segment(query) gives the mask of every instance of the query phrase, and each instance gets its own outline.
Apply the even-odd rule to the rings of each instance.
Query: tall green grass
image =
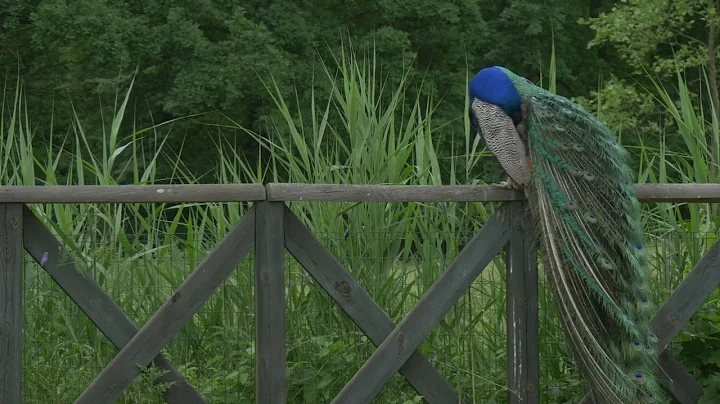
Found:
[[[480,147],[464,112],[463,153],[444,161],[438,157],[443,146],[435,143],[442,126],[433,122],[434,100],[418,97],[406,102],[414,81],[406,74],[393,78],[380,77],[377,60],[347,51],[322,66],[317,78],[328,93],[312,94],[310,108],[304,108],[293,94],[272,81],[264,83],[277,108],[277,118],[265,133],[256,133],[229,119],[205,130],[217,151],[217,159],[211,163],[217,183],[234,183],[279,181],[352,184],[483,184],[482,166],[492,157]],[[32,210],[59,236],[76,259],[80,270],[89,272],[140,327],[249,208],[243,203],[133,204],[32,205]],[[399,322],[493,212],[496,203],[340,203],[292,202],[290,208],[343,264],[394,321]],[[173,122],[123,132],[132,85],[117,94],[115,115],[107,122],[100,151],[92,148],[80,113],[74,112],[72,126],[64,137],[51,136],[43,148],[34,138],[37,133],[26,111],[21,81],[12,93],[4,93],[0,149],[0,180],[7,185],[194,183],[198,181],[183,168],[182,158],[165,147]],[[25,265],[24,362],[24,398],[28,403],[72,402],[117,352],[40,268],[29,262]],[[253,263],[251,255],[170,344],[164,353],[211,402],[253,403],[254,383]],[[286,296],[289,402],[328,402],[375,350],[372,345],[288,254]],[[421,349],[461,393],[475,403],[506,402],[505,357],[504,260],[501,254],[426,340]],[[648,226],[660,246],[669,233],[682,235],[652,261],[670,284],[675,285],[706,249],[696,232],[715,228],[707,207],[692,207],[690,221],[678,220],[675,204],[645,209]],[[541,284],[541,393],[545,402],[565,402],[582,391],[545,288]],[[702,176],[703,162],[710,161],[698,138],[709,129],[688,103],[676,114],[681,132],[688,139],[686,151],[646,150],[638,154],[646,160],[639,179],[663,181],[669,170],[684,169],[687,181],[716,180]],[[162,403],[152,381],[158,370],[149,369],[124,395],[121,403]],[[251,136],[257,141],[260,164],[251,166],[223,135],[230,131]],[[402,403],[416,399],[414,392],[401,377],[395,376],[376,402]],[[157,178],[158,165],[172,166],[171,178]],[[677,94],[659,92],[669,110]],[[717,134],[717,121],[709,128]],[[689,102],[681,91],[681,102]]]

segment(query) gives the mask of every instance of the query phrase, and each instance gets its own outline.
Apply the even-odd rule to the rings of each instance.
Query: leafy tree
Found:
[[[638,82],[648,84],[644,72],[650,72],[662,80],[671,80],[677,71],[686,71],[696,94],[704,93],[709,90],[713,108],[711,112],[720,120],[720,96],[717,79],[718,17],[719,0],[626,0],[595,18],[581,19],[582,23],[591,26],[597,35],[587,44],[589,48],[608,45],[616,49],[620,57],[630,68]],[[633,129],[640,131],[648,129],[649,121],[658,119],[649,116],[658,112],[647,109],[648,95],[636,96],[638,102],[624,105],[624,109],[640,116],[645,115],[645,122]],[[619,91],[626,93],[639,93],[634,84],[613,77],[611,86],[597,97],[613,101],[611,91],[618,91],[618,86],[630,86]],[[718,153],[717,140],[712,136],[708,136],[712,159],[711,176],[717,175]],[[706,89],[699,79],[704,79],[704,73],[700,71],[701,66],[705,68],[709,85]],[[610,109],[609,116],[626,115],[629,113]]]
[[[58,136],[64,136],[67,127],[79,130],[72,111],[80,112],[82,127],[92,143],[101,143],[102,129],[114,107],[116,92],[122,92],[135,78],[127,130],[190,115],[204,114],[173,123],[168,145],[177,152],[184,146],[183,162],[196,174],[209,171],[213,166],[210,144],[219,134],[198,123],[223,123],[224,119],[217,111],[256,131],[266,130],[276,111],[264,85],[274,82],[297,102],[297,108],[308,109],[311,92],[323,96],[329,91],[326,81],[313,79],[319,73],[318,63],[330,63],[341,47],[350,44],[361,53],[374,53],[389,86],[409,69],[414,84],[407,96],[410,101],[418,97],[443,101],[433,116],[448,123],[436,134],[445,154],[452,152],[449,145],[463,133],[465,78],[485,65],[502,64],[537,81],[548,68],[553,41],[557,58],[561,92],[570,95],[585,94],[595,87],[596,71],[606,64],[597,49],[586,49],[585,44],[593,37],[591,28],[577,24],[577,19],[591,17],[598,5],[593,1],[530,0],[498,1],[442,0],[306,1],[214,0],[187,1],[139,0],[0,0],[2,61],[10,85],[18,72],[23,78],[31,116],[38,117],[39,133],[49,137],[50,116]],[[231,141],[251,157],[256,147],[252,140],[239,133]]]

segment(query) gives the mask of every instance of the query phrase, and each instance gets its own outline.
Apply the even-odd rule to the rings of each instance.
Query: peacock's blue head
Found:
[[[516,120],[520,117],[521,109],[521,97],[511,80],[502,69],[496,66],[482,69],[472,78],[469,84],[469,93],[470,105],[476,99],[501,107],[507,115]],[[476,132],[482,135],[472,111],[469,111],[470,116],[470,120]]]

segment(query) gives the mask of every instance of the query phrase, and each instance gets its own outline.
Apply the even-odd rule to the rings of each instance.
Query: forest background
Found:
[[[116,96],[134,82],[128,104],[132,119],[123,120],[124,129],[143,128],[173,120],[173,129],[166,133],[166,151],[179,155],[187,169],[205,182],[218,181],[212,168],[217,164],[216,147],[208,147],[208,140],[218,141],[218,126],[234,122],[258,133],[274,131],[289,137],[288,130],[271,124],[279,113],[264,83],[272,78],[292,105],[308,112],[311,96],[327,97],[329,84],[322,76],[322,64],[331,65],[343,45],[350,45],[361,55],[374,54],[382,80],[409,79],[406,101],[411,105],[418,96],[432,99],[437,127],[432,134],[442,155],[449,156],[463,134],[467,77],[486,65],[503,65],[547,87],[554,50],[557,93],[573,98],[594,112],[631,143],[658,144],[674,121],[651,88],[653,80],[675,87],[679,68],[695,98],[717,103],[716,77],[717,20],[714,0],[591,0],[501,0],[262,1],[221,1],[1,0],[0,62],[3,68],[6,94],[11,94],[20,77],[28,116],[32,117],[35,143],[44,144],[49,140],[73,142],[71,134],[80,124],[72,111],[81,112],[82,128],[92,151],[98,151],[103,137],[103,117],[113,116]],[[258,157],[257,142],[243,130],[224,130],[221,135],[252,160]],[[670,150],[682,139],[671,134],[666,141]],[[168,166],[159,167],[161,177],[169,177]],[[702,80],[709,75],[711,93]]]
[[[544,87],[577,101],[614,129],[631,154],[638,182],[717,183],[720,131],[717,59],[719,0],[194,0],[0,0],[0,63],[4,87],[0,115],[0,185],[292,182],[327,183],[451,184],[493,183],[502,179],[498,164],[476,139],[467,119],[467,82],[482,66],[503,65]],[[147,320],[245,211],[245,204],[163,204],[32,205],[33,210],[138,325]],[[297,202],[289,206],[396,322],[412,307],[489,216],[496,204],[317,204]],[[31,403],[72,402],[117,352],[41,269],[28,261],[24,278],[24,400]],[[253,271],[251,261],[237,271],[164,351],[206,398],[222,402],[253,403],[254,371]],[[288,392],[289,402],[329,402],[374,349],[293,260],[288,260],[287,301]],[[499,257],[426,340],[421,349],[462,394],[483,403],[505,401],[504,261]],[[652,257],[655,300],[663,302],[718,238],[718,207],[713,204],[643,204],[643,219]],[[670,348],[705,388],[704,404],[720,401],[720,292],[715,292]],[[541,282],[541,392],[544,402],[569,402],[583,391],[547,292]],[[418,399],[400,376],[394,377],[377,402],[412,402]],[[162,402],[148,375],[123,395],[123,402]]]

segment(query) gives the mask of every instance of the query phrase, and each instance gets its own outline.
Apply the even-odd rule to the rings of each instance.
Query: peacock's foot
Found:
[[[507,181],[501,181],[499,184],[495,184],[495,186],[502,187],[500,188],[511,190],[518,190],[522,189],[522,186],[514,181],[511,177],[507,177]]]

